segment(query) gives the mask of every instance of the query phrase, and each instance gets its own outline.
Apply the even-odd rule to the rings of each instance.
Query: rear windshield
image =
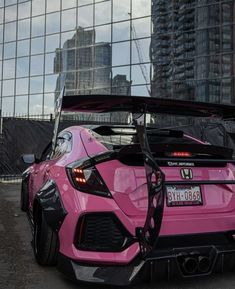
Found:
[[[113,149],[127,145],[139,143],[139,141],[137,135],[133,129],[132,133],[128,134],[129,129],[116,129],[116,134],[114,135],[102,135],[94,131],[93,132],[94,137],[105,146],[109,149]],[[162,143],[167,144],[165,143],[172,144],[176,143],[179,144],[195,144],[200,143],[195,138],[195,140],[189,136],[185,135],[179,137],[171,136],[166,136],[167,131],[162,131],[163,135],[161,137],[161,131],[160,131],[156,133],[157,134],[152,133],[148,135],[148,140],[150,144],[153,143]]]

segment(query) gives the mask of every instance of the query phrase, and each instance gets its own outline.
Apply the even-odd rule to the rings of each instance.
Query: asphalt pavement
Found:
[[[36,264],[33,254],[31,243],[32,236],[26,215],[19,208],[20,184],[4,184],[0,183],[0,289],[87,289],[93,288],[102,289],[116,288],[115,287],[95,285],[86,285],[74,283],[68,280],[53,267],[42,267]],[[235,272],[233,273],[217,274],[212,276],[200,278],[192,278],[185,280],[153,282],[149,283],[146,282],[130,287],[134,289],[208,289],[235,289]]]

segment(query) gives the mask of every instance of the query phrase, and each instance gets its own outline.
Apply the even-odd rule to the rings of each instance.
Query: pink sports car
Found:
[[[80,281],[116,285],[127,285],[140,278],[167,275],[168,278],[177,275],[185,277],[204,275],[233,268],[235,264],[235,162],[232,149],[208,144],[184,133],[175,122],[175,129],[164,126],[170,118],[182,120],[191,117],[197,119],[215,117],[222,119],[234,117],[235,107],[231,106],[145,97],[94,95],[63,96],[63,92],[58,100],[53,141],[47,146],[40,159],[36,159],[34,155],[23,155],[24,162],[31,165],[23,174],[21,197],[21,209],[28,214],[33,233],[33,248],[36,260],[41,265],[57,265],[67,276]],[[118,115],[125,111],[130,115],[131,125],[109,125],[75,126],[69,127],[60,132],[58,128],[62,112],[79,113],[109,113]]]

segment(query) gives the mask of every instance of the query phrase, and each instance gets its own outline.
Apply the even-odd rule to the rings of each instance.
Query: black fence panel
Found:
[[[42,152],[48,143],[51,141],[53,132],[54,124],[54,120],[48,121],[42,120],[42,121],[26,119],[8,118],[3,118],[3,130],[1,135],[0,133],[0,179],[18,178],[27,167],[23,162],[21,158],[22,154],[26,153],[27,154],[33,153],[38,158],[40,158]],[[215,145],[226,146],[235,149],[235,122],[232,122],[227,125],[208,123],[204,122],[200,124],[191,125],[178,128],[191,135]],[[61,124],[60,130],[72,125],[78,125],[78,121],[72,121],[64,120]],[[81,125],[88,122],[79,121]],[[97,124],[95,121],[93,124]]]

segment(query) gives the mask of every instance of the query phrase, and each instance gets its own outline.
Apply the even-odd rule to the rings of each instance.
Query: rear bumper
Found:
[[[208,235],[197,235],[196,238],[192,235],[186,238],[176,236],[176,243],[179,241],[183,245],[182,238],[186,241],[191,239],[192,241],[187,246],[182,246],[163,248],[162,244],[169,246],[172,240],[170,242],[164,239],[160,240],[159,248],[154,251],[144,260],[137,256],[137,258],[127,265],[109,265],[84,263],[73,260],[61,254],[59,256],[58,265],[58,269],[72,279],[77,281],[102,284],[122,286],[126,286],[136,281],[149,279],[147,280],[171,279],[179,277],[186,278],[198,276],[209,275],[216,272],[221,272],[234,270],[235,266],[235,241],[229,237],[231,237],[231,233],[219,234],[210,234],[210,237],[214,237],[215,241],[213,245],[208,244],[206,240]],[[185,262],[186,258],[194,258],[196,266],[190,273],[185,269]],[[205,256],[209,261],[207,269],[201,270],[200,261]],[[226,235],[227,241],[222,237]]]

